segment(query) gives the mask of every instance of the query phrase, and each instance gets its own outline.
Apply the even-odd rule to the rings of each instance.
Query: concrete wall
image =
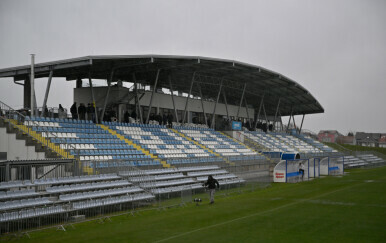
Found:
[[[167,94],[155,93],[153,100],[153,107],[160,108],[173,109],[173,105],[171,95]],[[91,92],[89,87],[85,88],[74,88],[74,100],[79,106],[79,103],[83,103],[87,106],[88,103],[92,103]],[[128,94],[129,89],[124,87],[111,87],[109,97],[109,102],[112,102],[120,100]],[[107,87],[97,87],[93,89],[97,107],[103,107],[104,102],[104,98],[106,95]],[[187,110],[193,112],[202,112],[201,100],[196,99],[189,99],[189,102]],[[186,97],[174,96],[177,110],[185,110]],[[144,106],[148,106],[150,102],[151,92],[146,90],[146,93],[140,101],[140,104]],[[204,108],[206,113],[212,114],[214,108],[215,102],[210,102],[204,101]],[[216,114],[226,116],[226,108],[225,104],[218,103],[216,109]],[[229,116],[236,116],[237,114],[238,106],[228,105]],[[240,108],[239,117],[248,118],[245,106]],[[254,116],[254,109],[249,108],[249,115],[252,120]],[[134,105],[134,99],[129,103]]]
[[[9,134],[6,132],[6,128],[1,127],[0,130],[0,152],[6,152],[7,154],[7,160],[11,160],[34,159],[45,159],[45,153],[43,152],[35,152],[35,147],[33,146],[26,146],[25,144],[25,140],[17,140],[16,138],[16,134]]]

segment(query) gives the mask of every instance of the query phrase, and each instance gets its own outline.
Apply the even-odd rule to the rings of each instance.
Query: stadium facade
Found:
[[[250,184],[270,182],[274,178],[284,182],[295,182],[305,178],[343,173],[343,164],[352,167],[368,164],[379,164],[385,161],[373,155],[352,155],[345,157],[301,132],[305,115],[325,112],[323,108],[315,98],[298,83],[278,73],[256,66],[235,61],[202,57],[146,55],[133,56],[91,56],[10,68],[0,70],[0,78],[12,78],[16,84],[23,85],[24,109],[17,111],[0,101],[0,163],[0,231],[7,232],[38,226],[43,222],[53,224],[76,220],[80,216],[85,217],[136,208],[145,203],[176,195],[189,201],[187,195],[204,190],[202,184],[211,174],[226,188],[239,187]],[[71,109],[71,113],[47,106],[51,82],[58,78],[76,82],[74,97],[76,108]],[[43,104],[39,107],[34,96],[34,78],[48,80]],[[94,80],[107,80],[107,85],[95,87]],[[302,115],[302,122],[296,126],[294,115]],[[282,116],[289,116],[288,124],[283,124]],[[302,174],[298,168],[299,157],[302,164]]]

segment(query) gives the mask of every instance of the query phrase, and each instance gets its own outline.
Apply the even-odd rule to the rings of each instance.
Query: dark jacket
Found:
[[[77,114],[78,112],[78,110],[75,102],[71,107],[70,110],[71,114]]]
[[[217,185],[217,188],[219,188],[219,184],[217,180],[213,178],[209,178],[205,183],[205,186],[208,186],[209,189],[215,189]]]

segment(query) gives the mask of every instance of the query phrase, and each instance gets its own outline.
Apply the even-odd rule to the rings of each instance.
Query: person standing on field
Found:
[[[213,204],[214,202],[214,197],[216,186],[218,189],[220,185],[219,184],[217,180],[212,177],[212,175],[209,175],[207,180],[204,184],[204,186],[207,186],[209,190],[210,202],[210,204]]]

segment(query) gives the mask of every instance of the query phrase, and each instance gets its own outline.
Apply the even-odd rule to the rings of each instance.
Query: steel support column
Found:
[[[139,116],[139,118],[141,122],[142,124],[143,122],[143,118],[142,111],[139,101],[138,95],[138,91],[137,89],[138,87],[136,77],[134,72],[132,75],[132,76],[134,83],[135,100],[136,114],[138,118]]]
[[[291,109],[291,113],[289,118],[286,130],[286,132],[288,132],[291,119],[293,113],[293,109]]]
[[[293,122],[295,130],[296,132],[297,129],[294,117],[294,115],[291,117],[293,118]]]
[[[300,128],[299,131],[299,135],[301,132],[302,128],[305,116],[305,114],[303,114],[303,115]]]
[[[222,93],[223,93],[223,96],[225,104],[226,110],[228,121],[230,121],[230,117],[229,114],[227,101],[226,97],[225,88]]]
[[[248,129],[250,129],[251,125],[252,127],[251,120],[249,115],[249,111],[247,101],[245,96],[244,99],[244,100],[246,108],[247,117],[249,122],[249,126]]]
[[[46,90],[43,103],[42,108],[41,118],[42,116],[43,118],[46,114],[45,115],[45,110],[47,103],[47,101],[50,89],[53,73],[53,70],[51,70],[49,74],[48,80],[46,88]]]
[[[148,108],[148,112],[146,122],[146,124],[148,124],[150,116],[152,106],[153,98],[154,95],[156,91],[158,81],[160,72],[162,70],[158,69],[157,72],[155,81],[152,93],[150,100],[149,106]]]
[[[220,86],[216,101],[213,112],[212,117],[212,122],[211,126],[214,130],[215,128],[215,115],[216,107],[218,103],[222,88],[223,80],[221,80]]]
[[[110,76],[108,80],[107,79],[107,83],[108,87],[105,99],[103,108],[100,121],[103,122],[105,112],[108,100],[111,87],[111,83],[113,79],[114,71],[113,69],[110,74]]]
[[[95,116],[95,121],[97,125],[99,122],[97,108],[94,95],[92,81],[91,74],[89,74],[89,83],[91,94],[91,96],[93,104]]]
[[[201,98],[200,101],[201,99],[201,104],[203,112],[205,123],[208,127],[208,124],[207,119],[204,107],[203,98],[201,86],[202,85],[198,84],[199,89],[199,93]]]
[[[177,122],[179,121],[178,116],[177,110],[175,104],[174,96],[173,94],[173,90],[171,77],[170,73],[168,76],[170,88],[171,93],[171,97],[173,105],[175,116]]]
[[[279,110],[280,121],[281,127],[281,131],[284,131],[284,127],[282,119],[282,116]]]
[[[182,123],[184,124],[186,119],[186,115],[188,104],[189,99],[191,94],[194,81],[195,77],[195,73],[194,71],[191,83],[189,92],[188,97],[187,97],[184,111]]]
[[[262,96],[259,108],[257,118],[256,116],[255,128],[254,126],[255,130],[257,128],[257,124],[259,120],[262,107],[264,99],[264,93],[263,96]]]
[[[239,114],[239,112],[241,108],[244,97],[245,92],[246,88],[246,83],[245,83],[241,98],[239,106],[237,111],[236,120],[238,120]]]
[[[265,106],[263,103],[263,109],[266,122],[267,128],[268,131],[268,119],[266,113]]]
[[[35,98],[34,81],[34,70],[35,54],[31,54],[31,71],[30,75],[31,93],[31,106],[30,104],[31,112],[31,116],[34,116],[35,112]]]
[[[280,102],[281,100],[281,99],[280,97],[278,103],[277,108],[275,114],[274,120],[273,127],[274,128],[276,129],[275,125],[276,125],[277,114],[278,114]]]

